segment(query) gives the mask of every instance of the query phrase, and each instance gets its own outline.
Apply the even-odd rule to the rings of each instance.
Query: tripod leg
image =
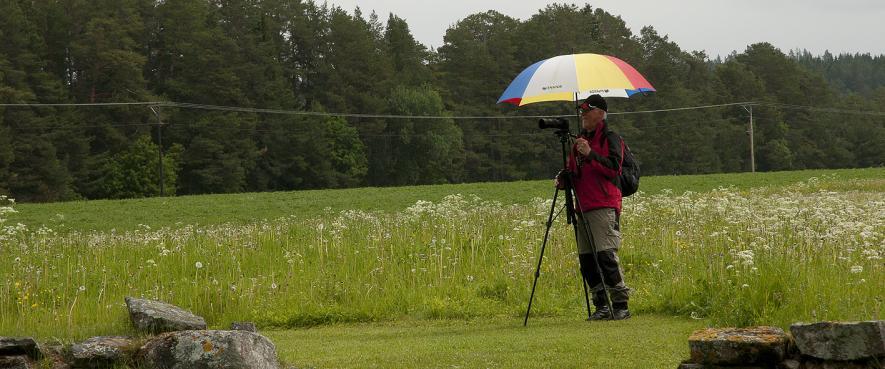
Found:
[[[556,188],[547,221],[546,228],[540,251],[540,254],[537,265],[529,301],[524,321],[524,326],[526,326],[530,312],[537,283],[540,274],[540,270],[551,227],[552,227],[553,216],[556,208],[556,203],[560,189]]]
[[[587,310],[588,320],[592,314],[589,296],[588,288],[589,278],[591,276],[586,275],[584,268],[581,267],[580,252],[579,255],[579,269],[582,282],[582,286],[584,291],[585,297],[585,302]],[[574,212],[570,213],[576,218],[572,220],[572,224],[574,228],[576,242],[581,235],[579,231],[579,227],[578,222],[584,223],[583,218],[576,216],[575,216]]]
[[[586,281],[586,277],[585,277],[582,272],[582,283],[584,291],[585,297],[585,302],[589,319],[592,314],[591,311],[590,301],[589,298],[588,285]]]

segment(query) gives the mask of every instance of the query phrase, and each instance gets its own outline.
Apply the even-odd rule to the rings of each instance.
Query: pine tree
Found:
[[[4,109],[2,121],[5,131],[10,136],[11,156],[9,145],[0,150],[7,161],[5,177],[0,179],[12,196],[20,201],[53,201],[73,198],[76,194],[72,191],[70,174],[62,161],[53,141],[65,133],[57,129],[59,116],[53,108],[16,107]],[[7,1],[0,3],[0,28],[4,41],[0,46],[0,100],[6,103],[63,102],[64,96],[62,88],[45,70],[45,45],[35,26],[28,17],[34,15],[30,1]]]
[[[173,101],[215,105],[250,106],[250,95],[243,88],[247,83],[238,73],[237,67],[244,64],[242,53],[235,40],[226,34],[221,27],[223,16],[219,7],[202,0],[169,0],[158,5],[157,11],[159,22],[156,41],[152,47],[157,53],[150,62],[150,69],[154,71],[152,84],[156,86],[158,93]],[[169,142],[182,144],[185,149],[181,157],[181,171],[178,176],[178,192],[184,194],[231,192],[244,191],[247,187],[246,175],[255,167],[256,144],[250,132],[255,129],[256,119],[253,115],[213,111],[166,109],[171,110],[167,121],[171,124],[164,131]]]

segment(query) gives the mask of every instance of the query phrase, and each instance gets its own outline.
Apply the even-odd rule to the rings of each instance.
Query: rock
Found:
[[[718,329],[710,328],[694,332],[689,338],[689,345],[691,357],[691,362],[701,364],[730,365],[750,365],[781,362],[784,358],[788,338],[782,329],[774,327],[750,327],[748,328],[732,328]]]
[[[33,369],[38,368],[29,357],[25,355],[19,355],[17,356],[0,356],[0,369]]]
[[[807,360],[802,363],[801,369],[881,369],[882,365],[874,360],[866,361],[829,361],[810,359],[812,360]]]
[[[677,369],[772,369],[768,366],[731,366],[733,365],[724,366],[709,364],[686,363],[682,363]]]
[[[127,297],[126,296],[125,300],[128,307],[131,320],[136,329],[152,333],[158,333],[174,331],[207,329],[205,319],[173,305],[157,301]]]
[[[161,334],[147,341],[139,350],[138,357],[141,366],[149,368],[175,369],[196,368],[255,369],[278,369],[279,365],[277,360],[275,347],[271,341],[260,334],[244,331],[229,331],[207,330],[205,331],[180,331]]]
[[[251,332],[257,332],[257,328],[253,322],[232,322],[231,326],[231,330],[239,330]]]
[[[798,369],[801,367],[801,363],[797,360],[789,359],[790,360],[786,360],[781,363],[780,367],[784,369]]]
[[[36,341],[31,338],[0,337],[0,356],[28,355],[31,358],[39,360],[40,356]]]
[[[129,362],[131,355],[136,349],[134,341],[130,337],[114,336],[101,336],[90,338],[80,343],[73,344],[71,348],[72,366],[76,368],[92,368],[112,366],[114,363]]]
[[[790,330],[800,351],[804,355],[827,360],[854,360],[885,356],[885,321],[877,321],[851,322],[822,322],[809,324],[799,323],[791,325]]]
[[[676,369],[773,369],[769,366],[761,366],[731,365],[724,366],[712,364],[705,364],[691,363],[687,362],[682,364]]]

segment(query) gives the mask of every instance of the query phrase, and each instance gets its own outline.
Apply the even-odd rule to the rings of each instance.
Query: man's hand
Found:
[[[565,189],[568,178],[569,173],[564,170],[563,170],[558,173],[554,179],[554,186],[559,189]]]
[[[576,147],[578,151],[581,155],[585,157],[589,156],[592,151],[588,141],[586,139],[582,138],[578,138],[576,141]]]

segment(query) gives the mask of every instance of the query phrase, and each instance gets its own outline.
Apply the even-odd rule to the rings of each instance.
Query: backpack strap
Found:
[[[623,163],[625,159],[625,150],[626,143],[620,135],[615,132],[611,130],[606,126],[605,136],[608,141],[609,145],[609,150],[612,150],[612,142],[617,142],[620,149],[620,160],[618,164],[618,175],[611,179],[612,183],[620,189],[621,187],[620,181],[620,177],[623,172]]]

